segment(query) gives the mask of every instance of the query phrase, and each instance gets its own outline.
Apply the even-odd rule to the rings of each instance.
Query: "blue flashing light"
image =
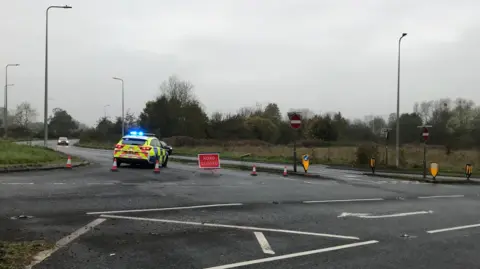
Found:
[[[130,135],[136,136],[137,134],[137,132],[136,131],[132,131],[131,130]]]
[[[141,132],[138,132],[139,137],[140,136],[143,136],[144,134],[144,133],[140,131]]]

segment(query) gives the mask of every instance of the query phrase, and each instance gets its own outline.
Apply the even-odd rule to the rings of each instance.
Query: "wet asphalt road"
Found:
[[[307,179],[260,173],[256,178],[243,171],[223,170],[213,173],[201,171],[194,165],[172,163],[159,174],[153,174],[151,168],[121,167],[118,173],[110,172],[112,152],[63,146],[60,150],[87,158],[95,163],[88,167],[65,170],[4,174],[0,174],[0,239],[23,240],[45,239],[52,242],[60,241],[62,246],[33,268],[306,268],[479,268],[480,258],[477,254],[480,249],[480,189],[476,186],[448,185],[435,185],[350,174],[344,171],[332,172],[336,180]],[[24,214],[33,218],[12,220],[10,217]],[[464,229],[441,229],[459,227]],[[82,229],[87,225],[93,229]]]

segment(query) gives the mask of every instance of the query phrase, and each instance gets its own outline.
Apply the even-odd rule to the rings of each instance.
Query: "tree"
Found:
[[[338,132],[332,120],[331,116],[327,114],[327,115],[323,116],[323,117],[318,115],[313,118],[310,122],[308,127],[310,134],[310,136],[314,139],[320,139],[326,141],[336,141],[338,138]]]
[[[269,103],[265,108],[263,114],[264,117],[271,120],[276,123],[280,122],[282,118],[282,116],[280,110],[277,104],[275,103]]]
[[[22,102],[21,104],[17,105],[13,120],[14,124],[21,127],[25,129],[28,129],[33,122],[35,121],[37,114],[36,110],[32,107],[30,103],[26,102]]]
[[[78,127],[78,122],[73,119],[71,115],[70,115],[64,110],[60,108],[54,108],[53,111],[53,116],[50,117],[48,125],[49,133],[54,136],[68,136],[75,131]]]
[[[161,136],[167,137],[174,136],[189,136],[203,138],[206,136],[208,118],[199,102],[193,94],[193,85],[189,82],[179,80],[176,76],[171,76],[168,80],[162,83],[161,88],[162,94],[153,101],[147,102],[145,107],[139,117],[139,124],[144,128]]]

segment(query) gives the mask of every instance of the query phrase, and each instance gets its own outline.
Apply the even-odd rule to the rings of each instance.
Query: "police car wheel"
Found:
[[[168,158],[169,160],[168,155],[165,160],[162,164],[162,167],[166,168],[168,164]]]

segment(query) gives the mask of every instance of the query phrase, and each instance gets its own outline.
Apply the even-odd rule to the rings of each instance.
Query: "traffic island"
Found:
[[[256,164],[255,169],[256,173],[262,172],[272,174],[278,174],[279,176],[283,176],[284,168],[277,168],[262,166],[262,164]],[[312,178],[327,180],[335,180],[335,178],[321,175],[317,174],[314,174],[299,172],[288,171],[288,175],[294,176],[298,176]],[[236,170],[247,171],[252,172],[252,166],[245,164],[230,164],[222,163],[220,167],[224,168]],[[196,164],[199,162],[196,160],[190,160],[184,159],[170,158],[170,161],[189,164]]]
[[[472,179],[467,180],[466,178],[460,178],[462,177],[454,178],[446,178],[438,177],[434,180],[431,178],[422,178],[422,175],[415,176],[411,175],[390,174],[374,173],[376,174],[367,173],[363,173],[363,175],[371,176],[375,177],[388,178],[409,181],[415,181],[424,183],[441,184],[455,184],[476,185],[480,185],[480,181],[479,181]]]

